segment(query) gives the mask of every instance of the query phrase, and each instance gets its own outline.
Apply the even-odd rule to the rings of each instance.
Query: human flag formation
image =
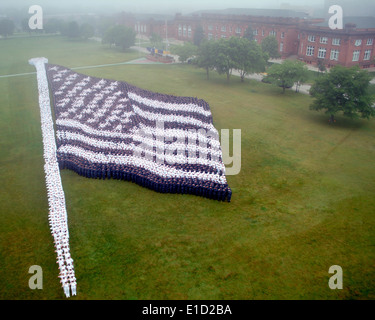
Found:
[[[76,295],[76,284],[72,262],[69,252],[67,221],[64,196],[62,189],[59,169],[70,169],[86,177],[100,179],[118,179],[130,181],[161,193],[193,194],[221,201],[230,201],[232,192],[227,183],[218,132],[214,126],[209,105],[203,100],[191,97],[180,97],[147,91],[124,82],[98,78],[80,74],[62,66],[49,64],[46,58],[37,58],[29,61],[37,68],[40,107],[43,127],[43,119],[47,119],[48,127],[43,135],[45,151],[47,148],[50,154],[45,158],[46,164],[52,162],[53,181],[46,180],[48,193],[51,194],[50,209],[50,217],[52,233],[56,230],[65,236],[61,245],[57,242],[58,262],[62,261],[60,272],[65,293],[69,297],[69,286]],[[49,98],[48,84],[52,94],[55,116],[56,132],[54,132]],[[60,196],[58,206],[52,201],[55,195]],[[46,178],[52,174],[46,171]],[[49,139],[45,143],[45,135]]]

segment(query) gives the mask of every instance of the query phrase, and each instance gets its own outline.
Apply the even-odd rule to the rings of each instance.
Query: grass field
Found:
[[[204,71],[188,65],[124,65],[79,71],[89,75],[125,81],[149,90],[170,94],[203,98],[210,104],[216,129],[242,129],[242,166],[240,174],[226,177],[234,195],[230,204],[189,195],[160,194],[128,182],[108,180],[102,181],[88,179],[66,170],[61,171],[67,205],[71,249],[78,285],[78,295],[71,299],[375,299],[375,165],[375,122],[364,120],[351,121],[339,116],[334,126],[329,125],[327,115],[307,109],[312,100],[309,96],[288,91],[284,95],[280,88],[250,80],[243,83],[233,76],[228,84],[225,78],[213,73],[207,82]],[[64,299],[63,292],[59,283],[55,252],[47,218],[48,210],[43,168],[42,147],[36,74],[18,77],[0,78],[0,299]],[[33,72],[27,61],[31,57],[44,56],[52,63],[72,67],[121,62],[139,57],[137,52],[120,53],[97,43],[69,42],[61,38],[41,38],[0,40],[0,75]],[[43,267],[43,290],[30,290],[28,269],[32,264]],[[332,290],[328,287],[329,269],[334,264],[343,268],[343,290]]]

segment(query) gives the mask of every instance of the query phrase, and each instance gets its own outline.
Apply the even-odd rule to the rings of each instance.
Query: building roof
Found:
[[[243,15],[256,16],[273,17],[296,18],[308,18],[308,14],[304,12],[297,11],[286,9],[268,9],[246,8],[227,8],[229,9],[213,10],[202,10],[193,12],[191,15],[195,15],[205,13],[213,14],[232,15]]]
[[[140,21],[144,21],[152,19],[158,21],[173,21],[174,19],[174,15],[162,14],[149,14],[137,13],[133,13],[133,15],[135,19]]]
[[[375,28],[375,17],[370,16],[366,17],[358,16],[344,16],[343,19],[343,25],[350,24],[355,24],[357,29],[370,29]],[[314,24],[314,26],[319,26],[324,27],[328,26],[328,20],[325,21],[320,23]]]

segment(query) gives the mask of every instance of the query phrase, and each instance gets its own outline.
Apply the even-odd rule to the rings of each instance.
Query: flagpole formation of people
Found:
[[[35,58],[28,61],[30,64],[36,66],[37,74],[42,135],[43,142],[44,160],[45,161],[44,168],[46,180],[47,193],[49,208],[49,222],[54,241],[60,273],[59,274],[60,281],[66,297],[70,297],[70,294],[76,295],[77,291],[77,284],[74,271],[73,260],[70,254],[68,224],[64,193],[61,180],[59,166],[56,154],[56,147],[54,129],[49,94],[48,82],[46,74],[45,65],[48,61],[46,58]]]

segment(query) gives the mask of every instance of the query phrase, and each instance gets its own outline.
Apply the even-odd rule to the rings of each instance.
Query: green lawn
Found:
[[[334,126],[329,125],[327,115],[308,110],[311,97],[289,91],[283,94],[281,88],[250,80],[243,83],[233,76],[228,84],[225,77],[212,73],[208,82],[204,71],[188,65],[122,65],[102,68],[79,70],[85,74],[125,81],[149,90],[170,94],[203,98],[210,104],[216,129],[242,129],[242,167],[239,175],[226,177],[233,191],[232,203],[224,203],[190,195],[160,194],[128,182],[108,180],[104,181],[87,179],[67,170],[61,171],[67,206],[71,249],[78,285],[78,295],[71,299],[375,299],[375,293],[375,196],[375,122],[364,120],[351,121],[339,116]],[[64,299],[58,277],[58,268],[48,221],[48,208],[43,168],[42,147],[36,74],[19,77],[0,78],[0,265],[0,299]],[[31,57],[46,56],[50,62],[71,67],[121,62],[137,58],[137,52],[122,53],[93,42],[80,43],[52,37],[0,40],[0,75],[33,72],[27,61]],[[339,264],[343,269],[344,290],[330,290],[328,268]],[[39,264],[43,269],[43,290],[30,290],[28,268]]]

